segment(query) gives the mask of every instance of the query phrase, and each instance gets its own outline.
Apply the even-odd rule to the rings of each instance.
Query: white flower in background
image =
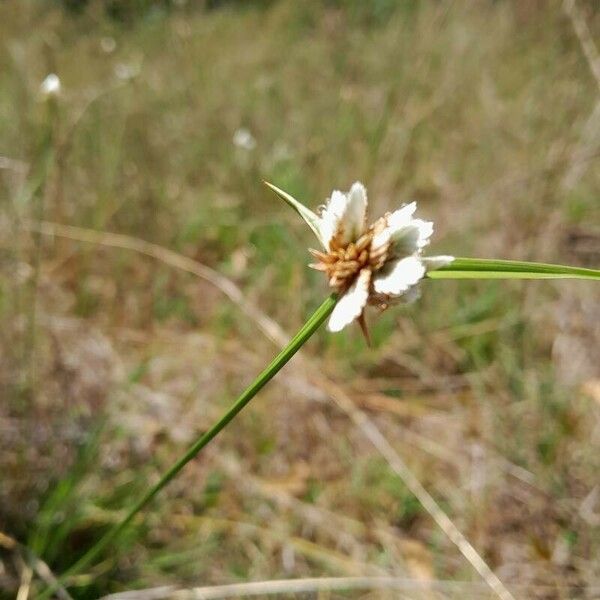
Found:
[[[116,48],[117,44],[115,39],[109,36],[100,38],[100,46],[103,52],[109,54],[113,52]]]
[[[274,163],[280,162],[284,162],[289,160],[293,157],[293,153],[291,149],[288,144],[282,141],[279,141],[274,144],[272,151],[272,159]]]
[[[241,128],[236,130],[233,136],[233,143],[235,146],[248,151],[253,151],[256,147],[256,140],[252,134],[247,128]]]
[[[422,251],[429,243],[434,223],[415,218],[416,202],[411,203],[378,219],[372,225],[367,225],[367,195],[365,187],[357,181],[347,194],[335,190],[314,223],[324,251],[310,250],[317,262],[310,267],[325,272],[330,286],[339,294],[340,298],[330,317],[328,329],[333,332],[340,331],[354,320],[358,320],[365,333],[364,312],[367,305],[373,305],[383,310],[398,300],[411,301],[419,297],[418,284],[428,269],[438,268],[453,261],[453,256],[422,257]]]
[[[55,73],[51,73],[44,79],[40,86],[40,93],[45,97],[54,97],[59,95],[61,90],[61,83],[59,78]]]
[[[129,81],[133,79],[139,75],[141,68],[139,64],[128,63],[119,63],[114,66],[114,71],[117,78],[123,81]]]

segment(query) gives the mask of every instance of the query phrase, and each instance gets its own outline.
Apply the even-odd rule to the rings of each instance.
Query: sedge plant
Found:
[[[242,393],[216,423],[200,436],[140,499],[132,505],[121,521],[116,524],[40,595],[40,599],[49,598],[60,584],[68,585],[70,578],[88,568],[102,552],[114,543],[132,521],[178,473],[210,443],[288,362],[325,322],[329,331],[337,332],[356,320],[369,343],[369,337],[365,315],[367,307],[372,306],[382,311],[400,302],[413,302],[420,297],[420,282],[425,279],[583,279],[600,281],[600,270],[542,263],[443,256],[426,256],[423,251],[428,245],[433,232],[433,223],[414,217],[416,203],[410,203],[367,224],[367,191],[361,183],[355,182],[347,194],[335,190],[318,215],[274,184],[264,183],[298,213],[316,236],[320,248],[309,250],[316,261],[309,266],[325,273],[331,293],[283,349]]]

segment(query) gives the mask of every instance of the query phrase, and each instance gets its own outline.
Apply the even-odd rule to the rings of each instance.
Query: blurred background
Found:
[[[420,216],[436,222],[430,253],[554,262],[599,268],[600,260],[600,14],[596,1],[514,0],[314,0],[310,1],[5,0],[0,6],[0,597],[34,598],[46,582],[69,567],[228,405],[328,293],[324,280],[306,267],[312,235],[302,221],[261,183],[268,179],[314,209],[336,188],[347,190],[356,179],[367,184],[372,216],[417,199]],[[334,336],[322,330],[221,436],[170,485],[135,524],[94,566],[72,581],[71,597],[88,599],[135,589],[155,589],[138,598],[162,598],[193,587],[286,578],[388,576],[407,581],[406,589],[280,593],[279,598],[491,598],[495,596],[365,434],[355,411],[363,412],[517,598],[600,598],[600,294],[593,282],[429,281],[419,303],[370,316],[374,347],[367,348],[357,327]],[[60,78],[60,91],[51,88],[50,73]]]

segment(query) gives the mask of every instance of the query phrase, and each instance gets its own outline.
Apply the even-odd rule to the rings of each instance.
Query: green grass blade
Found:
[[[577,279],[600,280],[600,270],[585,268],[551,264],[520,261],[471,258],[456,258],[452,263],[427,273],[427,277],[433,279]]]
[[[219,434],[250,401],[283,367],[318,329],[332,312],[338,298],[334,295],[330,295],[321,305],[286,346],[257,377],[213,426],[196,440],[194,444],[161,476],[160,480],[145,493],[130,509],[124,518],[112,528],[54,583],[38,596],[38,600],[43,600],[49,598],[59,584],[64,583],[66,579],[79,573],[93,562],[101,552],[117,539],[140,511],[149,504],[160,491],[210,442]]]
[[[295,210],[297,211],[315,234],[322,246],[325,247],[319,228],[319,218],[316,214],[294,198],[289,194],[269,182],[265,181],[264,183],[282,199]]]

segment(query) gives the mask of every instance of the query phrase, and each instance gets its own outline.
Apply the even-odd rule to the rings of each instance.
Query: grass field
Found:
[[[268,179],[314,208],[358,179],[367,185],[373,216],[417,199],[421,216],[437,224],[431,254],[522,259],[596,267],[600,265],[600,94],[589,49],[600,46],[600,14],[592,2],[575,5],[589,36],[579,39],[566,2],[353,1],[234,3],[211,9],[193,2],[120,21],[106,15],[99,1],[73,14],[48,1],[6,0],[0,8],[0,597],[35,598],[49,574],[34,558],[39,557],[55,575],[63,572],[228,405],[328,293],[321,275],[307,269],[310,233],[300,219],[261,183]],[[282,578],[388,576],[407,580],[406,598],[494,598],[484,582],[350,416],[360,408],[516,598],[595,598],[600,590],[600,294],[592,282],[429,282],[419,303],[370,317],[374,348],[367,348],[357,326],[335,335],[320,331],[303,352],[162,495],[100,562],[70,583],[72,597],[85,599],[128,590],[173,586],[177,589]],[[353,591],[278,594],[280,598],[399,598],[400,591]],[[49,72],[57,72],[63,85],[59,98],[42,102],[38,86]]]

